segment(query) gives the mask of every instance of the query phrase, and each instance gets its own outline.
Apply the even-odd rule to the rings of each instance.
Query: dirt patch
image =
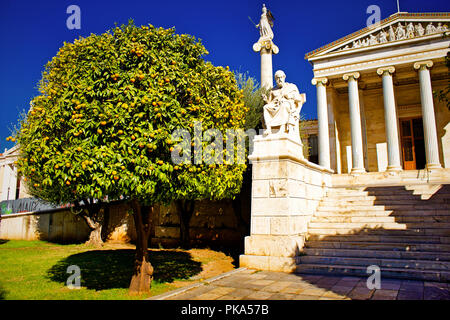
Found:
[[[215,251],[210,249],[192,249],[187,251],[192,255],[194,260],[202,262],[202,272],[194,278],[205,279],[216,276],[225,272],[228,272],[234,269],[233,262],[233,258],[229,256],[222,252]]]

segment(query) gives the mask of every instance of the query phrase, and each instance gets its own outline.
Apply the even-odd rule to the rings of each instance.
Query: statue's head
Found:
[[[285,74],[282,70],[279,70],[275,72],[275,80],[278,86],[281,87],[282,87],[285,82],[286,75]]]
[[[266,9],[265,4],[263,4],[262,11],[262,13],[267,13],[267,7]]]

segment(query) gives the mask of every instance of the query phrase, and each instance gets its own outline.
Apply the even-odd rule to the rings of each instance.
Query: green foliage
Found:
[[[267,94],[267,91],[260,87],[256,80],[248,75],[248,73],[235,72],[236,81],[238,86],[243,92],[244,100],[244,104],[248,110],[245,117],[245,130],[250,129],[256,129],[254,130],[262,129],[262,119],[264,102],[262,98],[262,93]]]
[[[216,128],[223,131],[229,128],[241,128],[244,123],[243,95],[239,90],[233,75],[227,68],[215,67],[201,57],[209,52],[193,36],[176,34],[174,29],[155,28],[151,25],[138,27],[131,22],[101,35],[93,35],[64,44],[55,57],[47,64],[39,87],[41,94],[31,101],[31,109],[21,122],[20,128],[14,137],[20,145],[21,155],[18,164],[20,174],[24,176],[31,194],[51,202],[60,204],[89,198],[114,200],[120,198],[137,199],[143,203],[166,203],[179,198],[223,198],[231,196],[239,190],[245,165],[194,165],[188,164],[176,165],[171,162],[171,153],[176,142],[171,140],[172,130],[185,128],[193,135],[193,123],[200,120],[203,129]],[[205,147],[207,142],[198,142]]]

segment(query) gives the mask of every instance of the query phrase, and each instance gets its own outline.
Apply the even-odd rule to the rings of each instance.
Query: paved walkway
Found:
[[[381,289],[369,290],[366,285],[367,278],[362,277],[336,276],[302,275],[263,271],[241,268],[192,286],[183,288],[150,298],[153,300],[331,300],[365,300],[369,299],[374,300],[450,300],[450,283],[442,283],[421,281],[390,279],[381,279]]]

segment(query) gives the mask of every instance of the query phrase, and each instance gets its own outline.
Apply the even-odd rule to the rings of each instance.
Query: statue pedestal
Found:
[[[301,143],[292,139],[287,133],[271,134],[267,137],[256,136],[254,140],[254,152],[248,157],[252,164],[251,235],[245,238],[245,254],[240,256],[240,266],[263,270],[294,272],[299,261],[299,255],[303,247],[307,231],[307,224],[315,211],[320,200],[331,183],[331,171],[307,161],[303,156]]]

